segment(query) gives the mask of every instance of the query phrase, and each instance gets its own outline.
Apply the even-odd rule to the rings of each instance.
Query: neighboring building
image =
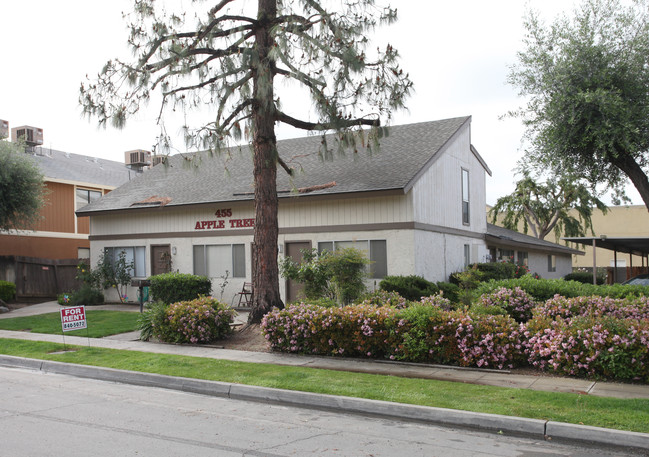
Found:
[[[579,250],[553,243],[488,223],[486,239],[489,251],[489,260],[494,261],[511,261],[519,265],[526,265],[531,273],[536,273],[543,278],[551,279],[560,278],[572,272],[573,262],[573,257],[580,257],[585,254]]]
[[[610,206],[606,214],[596,209],[593,213],[592,220],[595,237],[622,238],[644,238],[649,237],[649,212],[644,205],[628,205],[623,206]],[[624,270],[628,267],[648,266],[646,260],[639,256],[632,257],[628,254],[615,254],[612,250],[596,248],[595,257],[598,268],[614,267],[617,259],[617,268]],[[584,245],[579,245],[579,249],[584,249],[585,255],[578,258],[573,258],[573,266],[577,268],[587,268],[592,270],[593,264],[593,251],[592,246]],[[622,281],[626,280],[626,275],[620,273],[617,279]],[[591,232],[586,235],[591,237]]]
[[[123,163],[105,160],[38,147],[27,147],[27,152],[37,164],[44,177],[46,192],[46,202],[41,212],[41,219],[33,229],[0,232],[0,256],[20,256],[51,259],[89,258],[89,221],[87,217],[77,217],[74,212],[134,177],[136,173],[127,169]],[[42,144],[42,130],[37,128],[40,132],[40,140]],[[29,127],[23,127],[18,129],[36,129]]]

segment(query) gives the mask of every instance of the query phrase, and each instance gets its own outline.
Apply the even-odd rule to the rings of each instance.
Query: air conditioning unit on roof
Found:
[[[164,155],[153,155],[152,158],[152,166],[155,166],[161,163],[165,163],[167,159],[168,158]]]
[[[35,127],[29,126],[19,126],[11,129],[11,136],[12,142],[24,141],[25,144],[30,147],[39,146],[43,144],[43,129]]]
[[[151,165],[151,152],[139,149],[138,150],[126,151],[125,154],[125,163],[127,166],[131,166],[135,168],[139,168]]]

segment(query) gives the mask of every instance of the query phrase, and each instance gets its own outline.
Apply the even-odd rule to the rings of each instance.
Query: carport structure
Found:
[[[593,247],[593,284],[596,284],[596,271],[597,267],[596,258],[596,247],[614,251],[614,264],[617,265],[617,254],[622,253],[629,254],[630,264],[630,268],[633,268],[633,255],[640,256],[643,269],[649,265],[649,237],[609,237],[605,235],[597,237],[564,237],[562,240]],[[614,282],[617,282],[617,268],[614,268]]]

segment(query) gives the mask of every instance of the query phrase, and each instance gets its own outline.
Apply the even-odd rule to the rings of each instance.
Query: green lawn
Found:
[[[140,314],[134,312],[99,310],[90,310],[86,309],[86,315],[88,330],[84,329],[66,332],[65,335],[74,336],[88,336],[92,338],[99,338],[111,335],[137,330],[137,320]],[[57,334],[61,334],[62,330],[60,314],[56,312],[45,314],[4,319],[0,319],[0,329],[5,330],[24,331],[28,331],[36,333]]]
[[[0,339],[0,353],[24,357],[192,378],[362,398],[531,418],[649,433],[649,400],[635,399],[616,399],[574,394],[545,392],[430,380],[305,368],[217,360],[202,358],[85,347],[75,347],[76,351],[58,354],[51,354],[64,348],[61,344],[8,339]]]

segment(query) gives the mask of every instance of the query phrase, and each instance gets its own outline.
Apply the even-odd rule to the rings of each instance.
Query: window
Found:
[[[386,240],[358,240],[354,241],[342,241],[318,242],[318,253],[327,250],[332,252],[338,249],[350,248],[352,247],[370,254],[368,259],[372,262],[369,266],[369,274],[372,279],[380,279],[387,276],[387,247]]]
[[[513,261],[514,259],[514,250],[505,249],[501,249],[500,252],[500,260],[504,262]]]
[[[82,189],[78,188],[76,190],[76,209],[79,209],[94,201],[98,199],[103,195],[101,191]]]
[[[89,259],[90,257],[90,249],[88,248],[79,247],[78,250],[78,259]]]
[[[230,245],[193,245],[194,270],[194,274],[204,276],[215,278],[225,276],[227,270],[229,277],[240,278],[245,278],[246,271],[245,260],[245,248],[244,244],[234,244]]]
[[[554,255],[548,255],[548,272],[556,272],[556,256]]]
[[[462,201],[462,220],[463,224],[468,225],[470,222],[469,199],[469,173],[467,169],[462,169],[461,171]]]
[[[517,264],[517,265],[521,265],[528,266],[528,253],[523,251],[518,251]]]
[[[470,264],[470,245],[468,244],[466,244],[462,247],[464,247],[464,267],[468,267]]]
[[[120,253],[124,252],[126,265],[132,264],[132,268],[129,272],[133,277],[146,277],[145,258],[145,246],[138,246],[136,247],[107,247],[104,251],[105,258],[109,259],[111,263],[115,263],[119,259]]]

